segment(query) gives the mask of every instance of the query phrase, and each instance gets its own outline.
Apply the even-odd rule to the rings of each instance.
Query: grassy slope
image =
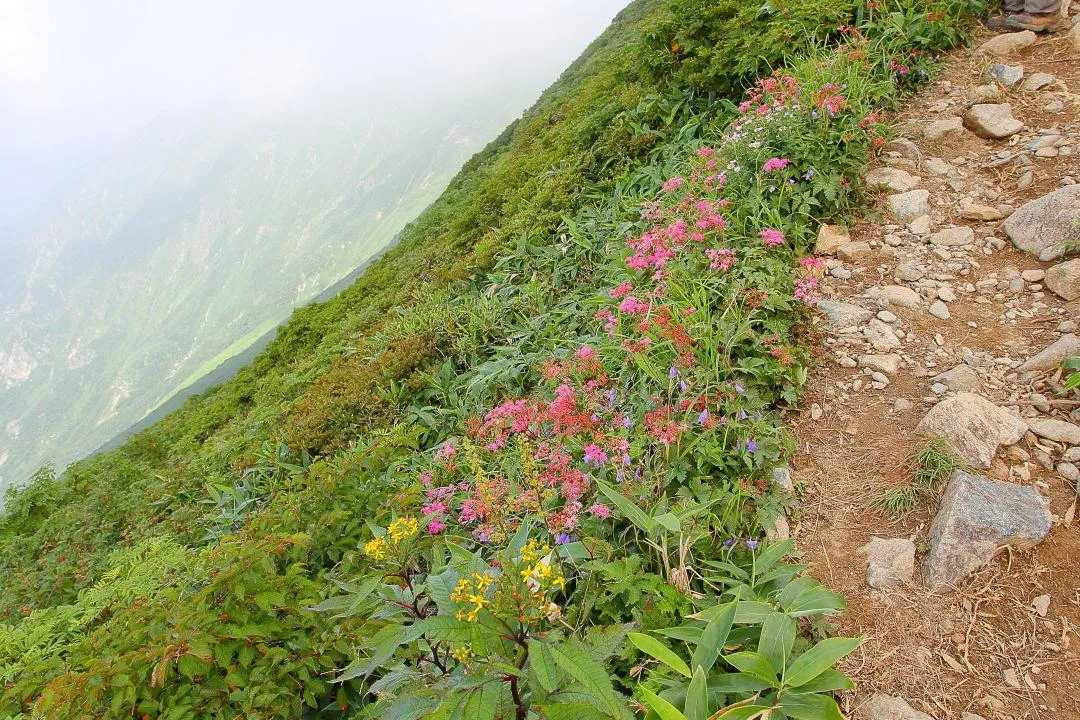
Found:
[[[386,506],[378,483],[391,483],[386,457],[426,436],[433,441],[450,432],[429,421],[391,428],[416,404],[448,410],[453,399],[432,397],[433,379],[446,372],[484,379],[489,395],[471,399],[479,407],[525,380],[498,375],[500,364],[524,336],[531,363],[584,321],[587,297],[558,298],[577,284],[588,294],[589,282],[558,262],[559,246],[576,233],[568,217],[619,233],[619,223],[705,126],[721,122],[706,90],[728,91],[780,58],[783,48],[812,40],[811,28],[836,26],[851,11],[847,2],[798,4],[777,27],[770,55],[754,54],[723,73],[725,52],[744,56],[747,39],[732,30],[730,47],[712,39],[694,46],[704,27],[749,27],[740,2],[696,3],[708,12],[694,14],[694,2],[640,2],[629,7],[528,113],[467,164],[437,203],[404,232],[403,241],[335,299],[298,310],[263,354],[228,384],[202,395],[122,447],[71,467],[63,482],[40,481],[9,500],[10,512],[0,531],[3,586],[0,609],[7,617],[72,601],[80,590],[99,578],[109,552],[147,538],[166,538],[182,547],[200,548],[220,518],[220,503],[206,511],[207,485],[228,487],[266,475],[279,490],[233,534],[216,534],[210,585],[169,610],[167,619],[151,606],[122,617],[131,656],[114,657],[117,627],[83,642],[99,647],[105,668],[118,667],[143,652],[153,660],[153,645],[209,610],[234,602],[219,592],[240,582],[249,596],[265,585],[296,599],[320,593],[324,572],[347,557],[364,527],[365,509]],[[290,678],[338,666],[349,650],[325,624],[294,609],[278,619],[281,638],[302,638],[320,653],[317,660],[302,653],[279,670]],[[476,281],[483,272],[510,279],[517,268],[535,275],[512,304],[514,334],[496,333],[500,318],[481,323],[486,302]],[[689,29],[677,44],[689,49],[681,67],[670,67],[664,53],[672,40],[672,16]],[[563,323],[530,328],[529,317],[558,299],[566,308]],[[86,689],[80,668],[66,667],[67,679],[52,689],[72,701]],[[206,555],[181,552],[172,569],[200,567]],[[589,217],[602,199],[611,217]],[[291,550],[294,533],[304,533],[303,549]],[[239,598],[242,614],[256,612]],[[308,466],[311,455],[330,458]]]

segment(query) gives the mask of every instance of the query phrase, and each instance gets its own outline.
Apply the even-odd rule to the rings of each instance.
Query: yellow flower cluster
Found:
[[[376,561],[385,559],[391,547],[417,534],[419,530],[419,521],[415,518],[407,517],[405,518],[398,518],[391,522],[388,528],[386,536],[382,537],[377,537],[367,542],[364,546],[364,553]]]
[[[388,528],[388,534],[395,543],[413,536],[419,531],[419,521],[415,518],[410,517],[408,518],[398,518],[391,522]]]
[[[566,581],[562,574],[552,568],[550,561],[551,547],[540,543],[532,538],[521,550],[521,560],[525,567],[521,571],[521,578],[534,594],[540,595],[552,589],[564,589]]]
[[[385,558],[388,545],[384,538],[375,538],[364,545],[364,553],[375,560],[381,560]]]
[[[460,605],[468,605],[472,607],[463,607],[458,610],[456,616],[459,621],[473,622],[477,620],[479,612],[491,602],[484,595],[494,579],[490,573],[481,574],[474,572],[471,579],[463,578],[459,580],[451,596],[451,600]]]
[[[454,650],[451,655],[456,661],[463,664],[471,658],[473,654],[470,648],[465,645]]]

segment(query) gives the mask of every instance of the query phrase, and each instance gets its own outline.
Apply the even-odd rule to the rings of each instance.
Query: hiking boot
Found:
[[[1007,22],[1010,15],[1004,14],[1000,14],[986,19],[985,26],[990,30],[999,32],[1006,30],[1008,27]]]
[[[1056,32],[1062,25],[1060,13],[1035,14],[1027,13],[1014,13],[1005,16],[1004,23],[1005,28],[1011,30],[1029,30],[1035,32]]]

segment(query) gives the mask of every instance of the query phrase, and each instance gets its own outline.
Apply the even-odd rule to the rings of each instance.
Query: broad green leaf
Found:
[[[798,617],[835,612],[845,609],[847,604],[841,595],[822,586],[817,586],[804,591],[794,598],[785,608],[788,614],[794,617]]]
[[[840,671],[834,668],[829,668],[812,680],[798,687],[798,691],[802,693],[814,693],[831,692],[843,690],[855,690],[855,685],[847,675]]]
[[[709,714],[708,687],[704,670],[700,666],[695,668],[693,677],[687,689],[684,711],[687,720],[706,720]]]
[[[461,720],[494,720],[499,707],[499,700],[502,684],[499,678],[491,677],[488,682],[472,690],[462,709]]]
[[[723,649],[731,630],[737,610],[738,600],[723,605],[721,610],[709,621],[695,647],[691,661],[691,665],[696,668],[700,666],[706,673],[711,670],[718,655]]]
[[[779,687],[776,678],[776,672],[767,659],[758,652],[744,651],[725,656],[724,660],[741,671],[767,682],[773,687]]]
[[[710,717],[709,720],[751,720],[762,716],[771,710],[772,706],[754,705],[735,705],[720,711]]]
[[[666,512],[653,517],[653,521],[671,532],[676,533],[681,532],[681,524],[679,518],[670,512]]]
[[[673,705],[665,699],[654,693],[644,686],[640,686],[640,691],[645,702],[662,720],[688,720],[687,716],[682,713]]]
[[[687,678],[691,678],[691,672],[689,667],[678,655],[657,639],[641,633],[630,633],[627,638],[639,649]]]
[[[775,612],[764,620],[759,642],[758,650],[770,663],[773,667],[781,671],[785,668],[792,649],[797,632],[797,622],[789,616],[780,612]]]
[[[794,660],[787,669],[784,678],[784,686],[795,688],[809,682],[834,665],[839,660],[857,648],[863,642],[862,638],[846,638],[838,637],[824,639]]]
[[[591,659],[583,648],[569,643],[564,643],[550,648],[556,664],[576,681],[583,691],[596,701],[606,714],[614,718],[625,717],[628,712],[624,700],[613,688],[608,674],[602,665]]]
[[[591,705],[581,702],[569,702],[567,703],[557,703],[541,705],[537,709],[548,720],[597,720],[608,717]]]
[[[761,624],[775,609],[767,603],[756,601],[745,601],[739,600],[735,615],[734,624]],[[721,604],[709,608],[689,616],[691,618],[708,622],[723,612],[726,605]]]
[[[708,682],[709,693],[723,693],[754,692],[772,687],[770,683],[755,676],[743,673],[724,673],[720,675],[714,674]]]
[[[787,715],[795,720],[845,720],[834,700],[829,696],[813,693],[789,693],[784,694],[780,697],[779,708]]]
[[[701,638],[704,630],[701,626],[684,625],[655,630],[654,632],[663,636],[689,643],[697,643]]]
[[[557,672],[554,659],[548,646],[541,641],[531,638],[528,642],[528,657],[529,667],[540,688],[549,693],[554,692],[557,686]]]
[[[770,545],[757,555],[754,563],[755,577],[769,571],[775,564],[793,551],[794,547],[794,540],[787,540],[782,542]]]
[[[616,507],[627,519],[644,532],[651,533],[655,526],[654,521],[634,503],[607,484],[598,478],[595,482],[600,490]]]

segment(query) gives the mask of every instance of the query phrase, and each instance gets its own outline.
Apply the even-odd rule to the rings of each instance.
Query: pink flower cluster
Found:
[[[766,161],[763,166],[763,172],[769,173],[784,169],[790,165],[791,161],[786,158],[773,157]]]
[[[775,229],[767,228],[769,229],[764,229],[759,232],[759,237],[763,239],[766,246],[769,247],[773,247],[781,245],[785,242],[785,237],[782,231]]]
[[[714,270],[727,271],[734,265],[736,259],[733,250],[726,248],[719,249],[709,249],[705,250],[705,255],[711,260],[710,269]]]

